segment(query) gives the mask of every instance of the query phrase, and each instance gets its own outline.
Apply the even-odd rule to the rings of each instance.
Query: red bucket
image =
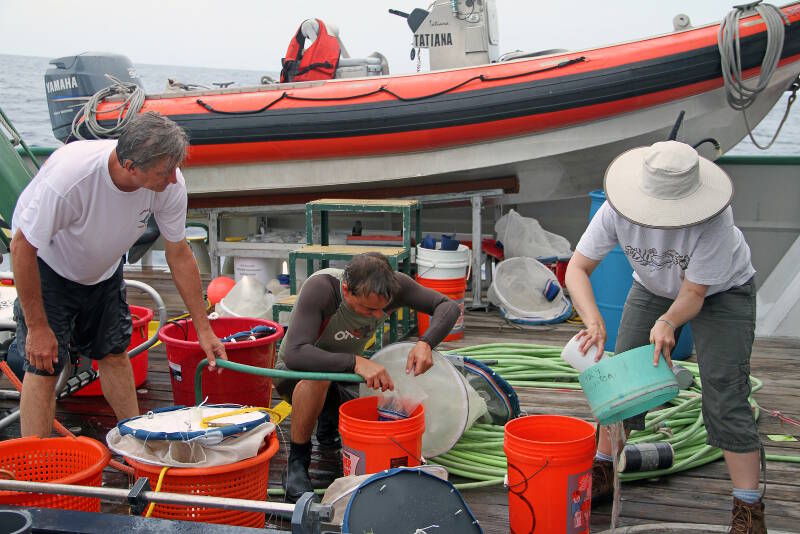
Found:
[[[504,446],[508,466],[509,514],[511,531],[517,533],[531,532],[588,534],[590,530],[591,488],[592,465],[595,452],[595,427],[586,421],[568,416],[534,415],[513,419],[505,425]]]
[[[436,279],[422,278],[416,275],[416,281],[421,285],[443,294],[452,300],[459,306],[460,312],[457,320],[450,333],[445,337],[444,341],[453,341],[463,338],[464,332],[464,318],[466,283],[467,281],[466,277],[462,278],[448,279]],[[417,312],[418,331],[421,337],[427,330],[430,323],[430,316],[421,312]]]
[[[339,428],[342,442],[343,470],[345,476],[376,473],[383,470],[403,466],[412,467],[419,466],[422,453],[422,438],[425,427],[424,407],[420,404],[408,418],[390,421],[378,421],[378,396],[368,396],[346,402],[339,407]]]
[[[151,309],[139,306],[129,305],[130,312],[132,317],[132,329],[131,339],[128,348],[130,350],[142,344],[149,338],[148,331],[148,324],[153,319],[154,313]],[[131,363],[133,370],[135,386],[139,387],[146,381],[148,369],[148,351],[145,350],[131,358]],[[101,384],[99,378],[73,394],[73,396],[102,396],[102,391]],[[91,363],[94,370],[98,370],[98,362],[92,359]]]
[[[183,320],[166,324],[159,332],[159,339],[164,343],[170,372],[174,404],[190,406],[195,404],[194,385],[194,374],[198,363],[206,357],[197,340],[197,335],[191,320]],[[275,362],[276,344],[283,336],[283,329],[280,324],[262,319],[238,317],[225,317],[210,321],[212,329],[217,337],[221,338],[259,326],[268,326],[277,330],[274,334],[254,340],[224,343],[228,358],[232,362],[263,368],[273,368]],[[226,370],[220,373],[205,368],[202,381],[202,393],[209,403],[233,403],[251,406],[270,407],[272,378]]]

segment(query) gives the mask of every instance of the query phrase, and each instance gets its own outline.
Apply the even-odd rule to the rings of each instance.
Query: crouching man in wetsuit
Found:
[[[392,380],[384,367],[361,355],[367,343],[388,314],[401,307],[409,307],[431,315],[430,326],[408,355],[406,372],[418,375],[427,371],[433,365],[432,348],[442,341],[451,330],[459,315],[459,306],[443,295],[418,284],[407,275],[393,271],[387,259],[378,253],[365,253],[352,259],[345,269],[323,269],[305,281],[292,313],[287,333],[280,347],[277,368],[299,371],[355,373],[363,377],[369,387],[385,391],[394,389]],[[358,384],[305,380],[279,380],[275,386],[283,399],[292,404],[289,462],[282,479],[287,501],[294,502],[304,493],[313,489],[308,470],[311,458],[311,435],[317,422],[317,438],[323,453],[339,454],[338,410],[341,403],[358,397]]]

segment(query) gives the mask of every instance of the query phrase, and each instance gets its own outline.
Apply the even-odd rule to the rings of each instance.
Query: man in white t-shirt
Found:
[[[101,387],[118,420],[139,415],[132,368],[127,353],[132,327],[122,274],[122,257],[145,231],[148,217],[153,214],[164,239],[167,259],[174,281],[194,320],[199,342],[213,368],[216,357],[226,359],[224,347],[212,331],[206,314],[199,271],[184,235],[187,198],[185,183],[178,166],[184,161],[188,140],[184,131],[172,121],[152,112],[132,118],[118,141],[78,141],[56,150],[21,194],[13,214],[11,252],[18,295],[15,305],[16,338],[20,355],[25,358],[23,387],[20,404],[22,436],[50,436],[55,410],[54,388],[61,369],[69,363],[70,351],[98,360]]]
[[[602,356],[606,338],[605,326],[594,297],[588,275],[618,243],[634,270],[634,281],[624,307],[614,352],[654,343],[654,366],[662,353],[668,362],[682,326],[691,321],[703,391],[702,410],[709,445],[722,448],[733,484],[732,532],[766,533],[762,492],[758,491],[759,465],[763,449],[748,398],[750,393],[749,366],[755,326],[755,292],[750,250],[741,232],[734,224],[730,203],[734,192],[730,179],[720,167],[700,156],[690,145],[669,141],[627,151],[614,160],[607,170],[604,183],[607,200],[596,213],[579,242],[567,269],[566,282],[574,304],[587,327],[579,333],[584,354],[594,345]],[[609,495],[612,490],[611,438],[607,429],[600,429],[598,450],[593,469],[593,503]],[[644,428],[644,414],[625,420],[626,431]]]

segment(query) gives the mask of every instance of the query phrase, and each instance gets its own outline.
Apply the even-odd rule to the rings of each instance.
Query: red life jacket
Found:
[[[286,53],[286,57],[282,59],[282,69],[280,79],[281,83],[299,81],[333,79],[338,64],[340,55],[340,46],[337,38],[328,34],[324,24],[321,20],[316,19],[319,25],[318,36],[308,49],[304,51],[305,37],[300,28],[290,43]]]

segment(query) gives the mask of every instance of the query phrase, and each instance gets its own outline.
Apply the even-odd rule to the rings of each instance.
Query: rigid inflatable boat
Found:
[[[738,143],[748,132],[742,111],[732,109],[727,102],[717,38],[720,24],[681,29],[669,34],[595,49],[498,56],[492,0],[475,1],[469,17],[457,16],[471,1],[436,0],[429,11],[418,9],[406,16],[417,48],[428,48],[432,71],[390,76],[380,53],[360,61],[347,57],[345,49],[332,61],[319,59],[328,74],[342,77],[273,83],[256,87],[146,95],[139,111],[155,111],[170,117],[188,131],[191,145],[184,172],[191,198],[226,198],[225,203],[266,204],[281,196],[305,192],[421,187],[446,183],[456,189],[469,181],[516,177],[519,183],[518,203],[581,195],[600,186],[604,170],[614,157],[626,149],[666,139],[681,112],[686,112],[677,139],[694,145],[712,137],[720,148],[708,143],[698,146],[702,154],[714,159]],[[781,7],[785,33],[777,67],[755,103],[746,110],[747,120],[753,128],[796,81],[800,70],[800,2]],[[56,137],[69,137],[76,98],[90,96],[81,74],[70,74],[82,56],[57,59],[47,75],[48,96]],[[739,24],[741,74],[750,84],[758,77],[769,39],[766,22],[756,13],[744,13]],[[96,103],[96,120],[101,127],[113,127],[121,116],[121,96]],[[311,21],[311,28],[299,37],[330,37],[321,21]],[[96,79],[107,66],[107,57],[94,74]],[[54,114],[70,104],[72,113]],[[125,66],[115,70],[124,82]],[[302,58],[302,53],[283,61]]]

